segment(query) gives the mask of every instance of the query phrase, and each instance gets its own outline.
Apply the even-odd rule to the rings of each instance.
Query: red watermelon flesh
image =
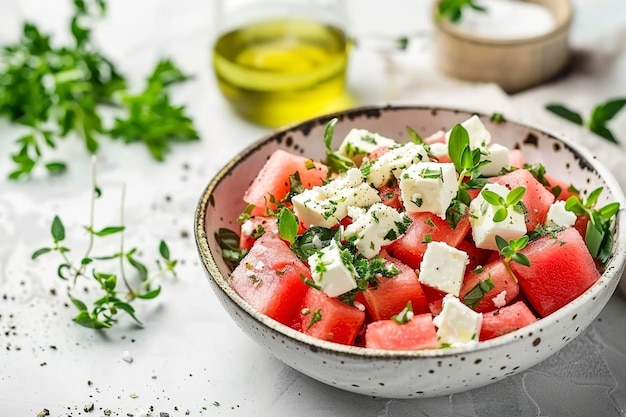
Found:
[[[512,261],[511,267],[519,281],[519,285],[533,307],[540,316],[544,317],[554,312],[579,296],[596,282],[600,275],[595,263],[588,250],[583,239],[575,228],[569,227],[553,236],[547,235],[531,243],[521,251],[530,260],[530,268]]]
[[[487,313],[483,313],[483,317],[479,339],[481,341],[488,340],[508,333],[534,323],[537,319],[528,307],[522,300],[518,302]]]
[[[248,253],[236,267],[230,277],[232,287],[242,298],[262,313],[284,324],[291,325],[299,309],[303,299],[309,287],[302,281],[301,276],[311,279],[310,269],[289,249],[287,244],[276,235],[272,233],[266,233],[257,240]]]
[[[507,270],[504,263],[500,258],[485,265],[481,271],[477,273],[469,270],[466,274],[460,292],[459,299],[466,304],[469,304],[465,298],[468,293],[474,289],[480,282],[491,278],[494,287],[486,293],[479,302],[472,307],[476,312],[488,312],[494,310],[507,304],[517,296],[519,292],[519,285]],[[503,302],[503,304],[497,304]]]
[[[447,221],[434,214],[425,212],[419,212],[417,213],[406,213],[412,219],[412,223],[407,230],[405,234],[390,244],[386,248],[390,255],[411,267],[417,269],[419,268],[425,251],[429,241],[438,241],[447,243],[450,246],[456,247],[465,237],[470,228],[469,218],[463,217],[454,229],[451,228]]]
[[[364,322],[365,316],[364,312],[354,307],[348,305],[335,298],[328,297],[326,294],[314,288],[309,288],[303,301],[299,317],[299,322],[296,326],[304,333],[320,339],[342,344],[352,345]]]
[[[539,224],[543,225],[545,221],[549,208],[555,199],[553,194],[549,191],[526,169],[519,169],[498,177],[493,177],[489,179],[492,182],[500,184],[505,186],[511,190],[521,186],[527,188],[522,201],[527,210],[526,217],[527,231],[533,231]]]
[[[436,330],[430,313],[416,315],[408,322],[403,324],[399,324],[392,320],[381,320],[368,324],[365,335],[365,346],[369,348],[374,348],[396,350],[433,349],[438,347]]]
[[[300,176],[300,180],[303,186],[308,189],[321,185],[327,177],[328,167],[320,162],[315,162],[313,168],[310,168],[313,161],[307,158],[278,149],[272,153],[247,190],[244,195],[243,200],[247,203],[255,206],[251,213],[253,215],[262,215],[266,214],[266,204],[269,209],[276,210],[276,205],[270,202],[270,195],[278,201],[284,199],[290,190],[290,177],[297,172]]]
[[[390,278],[380,277],[378,286],[366,289],[363,293],[364,303],[369,314],[373,320],[386,320],[397,314],[404,309],[408,301],[411,301],[413,310],[416,314],[429,312],[428,303],[421,285],[414,270],[398,260],[391,257],[383,251],[381,256],[391,262],[400,270],[400,274]]]

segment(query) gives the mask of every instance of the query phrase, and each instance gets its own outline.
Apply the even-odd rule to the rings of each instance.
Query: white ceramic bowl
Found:
[[[437,396],[466,390],[489,384],[533,366],[556,352],[582,332],[599,313],[612,295],[622,274],[626,258],[626,221],[624,208],[619,212],[615,228],[615,245],[605,271],[595,285],[565,307],[527,327],[488,341],[479,343],[477,347],[415,351],[390,351],[341,345],[313,338],[283,325],[256,311],[232,289],[227,281],[229,268],[222,258],[215,234],[221,226],[238,231],[237,215],[245,208],[241,196],[269,155],[278,148],[306,155],[316,160],[324,159],[323,129],[331,117],[339,117],[335,130],[335,148],[352,127],[364,128],[398,140],[407,140],[406,125],[425,136],[440,129],[447,129],[471,116],[470,112],[437,108],[415,107],[386,107],[357,109],[318,118],[269,134],[240,153],[221,170],[202,193],[195,215],[195,231],[198,250],[210,284],[223,306],[246,334],[265,347],[286,364],[322,382],[341,389],[371,396],[398,398]],[[492,123],[488,115],[479,115],[492,134],[494,142],[522,150],[528,162],[542,162],[549,173],[578,185],[584,194],[600,186],[605,187],[600,204],[618,200],[626,208],[624,196],[614,177],[585,149],[535,128],[509,121],[498,124]]]

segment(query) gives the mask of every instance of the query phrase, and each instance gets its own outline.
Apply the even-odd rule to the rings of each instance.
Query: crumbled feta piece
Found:
[[[331,244],[322,249],[308,258],[308,262],[310,266],[313,281],[325,293],[331,297],[336,297],[349,291],[357,287],[355,276],[356,273],[353,268],[345,265],[341,256],[341,251],[336,242],[332,239]]]
[[[458,184],[454,164],[450,163],[420,162],[404,170],[400,176],[399,186],[403,202],[407,212],[431,212],[436,214],[444,220],[446,216],[446,211],[452,201],[457,194],[458,190]]]
[[[362,160],[362,157],[381,147],[392,147],[399,144],[394,140],[369,131],[365,129],[359,129],[353,128],[348,133],[339,147],[337,152],[353,160],[358,163]]]
[[[457,347],[467,345],[473,345],[478,343],[480,331],[482,323],[482,314],[474,311],[463,303],[455,296],[448,294],[443,298],[443,307],[440,314],[434,317],[433,322],[437,328],[437,336],[440,346],[444,346]]]
[[[482,196],[482,190],[490,190],[505,198],[509,192],[508,188],[502,185],[494,183],[490,183],[485,185],[477,197],[472,200],[469,207],[469,217],[472,230],[472,234],[476,247],[483,249],[498,250],[496,243],[495,236],[498,235],[507,241],[519,238],[526,233],[526,227],[524,214],[516,211],[513,207],[507,207],[507,216],[503,221],[497,222],[493,222],[494,215],[498,208],[487,202]]]
[[[429,161],[429,157],[427,152],[423,145],[419,145],[412,142],[408,142],[403,145],[395,147],[377,159],[373,161],[369,167],[369,172],[366,177],[367,182],[377,188],[387,183],[394,176],[398,179],[403,170],[421,161]]]
[[[400,213],[393,208],[381,203],[375,203],[367,210],[349,208],[349,214],[353,221],[347,226],[343,232],[343,238],[347,240],[354,239],[354,244],[362,255],[369,259],[377,255],[380,251],[382,246],[388,245],[405,232],[408,225],[404,215]]]
[[[477,115],[474,115],[467,120],[460,124],[466,129],[469,137],[469,145],[471,149],[482,148],[486,148],[489,144],[491,140],[491,135]],[[446,133],[445,137],[446,139],[446,143],[448,143],[452,129]]]
[[[494,298],[493,296],[492,301],[495,307],[498,308],[504,307],[506,304],[506,298],[507,292],[508,291],[504,290],[497,294]]]
[[[359,168],[352,168],[324,186],[317,186],[292,197],[294,212],[301,222],[307,227],[312,226],[332,227],[345,217],[349,206],[366,207],[381,201],[377,191],[364,182],[364,178]]]
[[[441,158],[449,156],[448,144],[440,142],[429,144],[430,152],[433,156],[437,158]]]
[[[565,201],[555,201],[550,207],[548,211],[545,226],[568,227],[574,225],[577,217],[574,213],[569,211],[565,209]]]
[[[481,155],[481,160],[487,160],[490,162],[478,168],[480,172],[483,176],[489,177],[498,175],[503,168],[510,168],[509,155],[509,149],[503,145],[497,144],[491,144],[486,149],[486,155]]]
[[[255,231],[255,229],[253,223],[250,219],[247,219],[241,226],[241,233],[247,236],[252,236]]]
[[[448,245],[444,242],[433,241],[428,244],[420,265],[419,280],[421,283],[453,295],[458,296],[459,295],[465,273],[466,265],[469,264],[469,257],[466,252],[455,248]]]

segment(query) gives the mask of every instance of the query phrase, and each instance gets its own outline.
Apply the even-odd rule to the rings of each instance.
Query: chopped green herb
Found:
[[[431,243],[432,241],[432,235],[429,233],[425,233],[422,240],[422,243]]]
[[[299,227],[299,223],[297,218],[289,208],[282,207],[277,218],[278,222],[279,236],[284,240],[290,243],[290,244],[294,242],[298,232]]]
[[[308,328],[311,328],[315,323],[319,322],[322,318],[322,312],[321,308],[320,308],[313,312]]]
[[[473,309],[477,306],[487,293],[493,289],[495,285],[490,274],[487,280],[479,281],[477,285],[468,292],[463,299],[463,302],[471,308]]]
[[[409,300],[406,305],[404,309],[396,315],[392,316],[391,319],[392,320],[398,324],[403,325],[401,324],[406,324],[412,320],[413,316],[412,302]]]
[[[326,162],[330,169],[328,172],[330,176],[333,172],[342,173],[355,166],[353,161],[337,152],[332,149],[332,143],[334,128],[338,120],[337,118],[332,118],[327,124],[324,133],[324,140],[326,151]]]

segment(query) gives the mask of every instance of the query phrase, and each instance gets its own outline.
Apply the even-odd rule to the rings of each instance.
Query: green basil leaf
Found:
[[[545,108],[549,111],[553,113],[574,123],[582,126],[584,123],[582,116],[576,112],[560,104],[548,104]]]

